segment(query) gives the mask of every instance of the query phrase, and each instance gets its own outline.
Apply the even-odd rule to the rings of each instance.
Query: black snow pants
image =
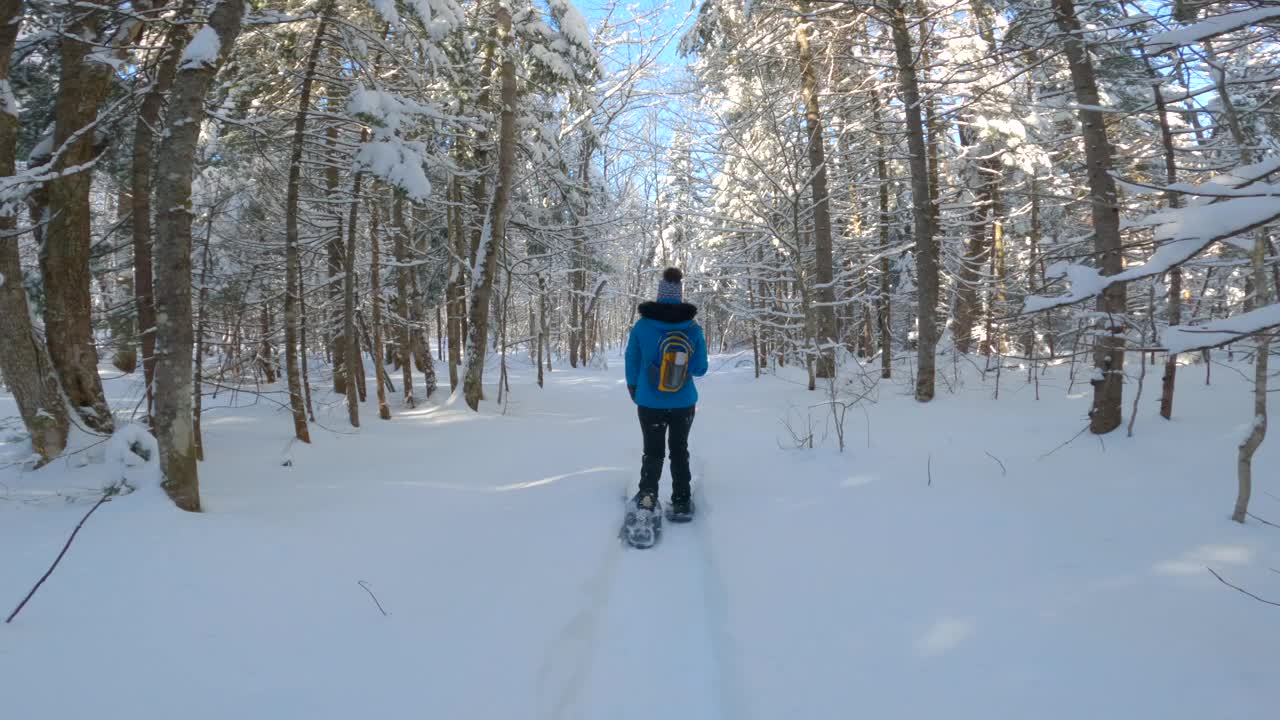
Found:
[[[695,414],[695,407],[672,409],[658,409],[638,406],[638,415],[643,435],[644,446],[640,485],[640,491],[657,493],[663,467],[666,443],[669,436],[673,498],[688,497],[691,491],[691,472],[689,462],[688,438]]]

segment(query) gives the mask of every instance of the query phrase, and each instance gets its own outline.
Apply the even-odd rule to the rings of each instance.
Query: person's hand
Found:
[[[633,385],[628,385],[627,388],[630,396],[633,401],[636,399],[637,386]]]

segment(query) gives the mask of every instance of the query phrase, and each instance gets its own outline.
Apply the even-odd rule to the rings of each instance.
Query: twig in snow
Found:
[[[1090,428],[1087,424],[1075,435],[1052,450],[1040,456],[1038,460],[1043,459],[1055,453],[1073,442],[1086,432]]]
[[[1250,517],[1266,525],[1274,527],[1280,528],[1280,524],[1275,523],[1262,518],[1251,512],[1247,512],[1248,517]]]
[[[358,580],[358,584],[366,591],[373,600],[383,616],[388,616],[389,614],[381,605],[376,596],[371,590],[367,582],[362,580]]]
[[[1246,590],[1227,581],[1213,569],[1206,566],[1206,569],[1216,578],[1225,585],[1242,593],[1262,603],[1274,606],[1280,607],[1280,602],[1271,601],[1256,595]]]
[[[927,486],[931,487],[932,483],[931,458],[931,452],[927,458],[927,471],[928,479]]]
[[[1002,461],[1001,461],[995,456],[989,452],[984,451],[985,454],[996,462],[1001,468],[1002,472],[1002,476],[1007,476],[1007,469]]]
[[[9,624],[19,613],[56,568],[74,540],[76,536],[87,520],[99,507],[119,493],[119,486],[111,486],[104,491],[101,498],[88,510],[74,529],[58,555],[49,568],[7,618],[5,622]]]

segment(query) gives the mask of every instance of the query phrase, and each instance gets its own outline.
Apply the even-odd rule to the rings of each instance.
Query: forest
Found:
[[[462,487],[519,495],[613,472],[634,485],[639,440],[619,374],[639,304],[651,299],[666,267],[681,269],[712,361],[694,430],[695,493],[706,491],[711,513],[686,577],[645,568],[655,586],[731,615],[734,559],[714,559],[715,533],[757,543],[710,469],[830,477],[842,489],[899,468],[921,487],[860,512],[933,519],[940,544],[959,531],[913,493],[973,477],[985,499],[954,498],[974,518],[1021,497],[1013,477],[1053,485],[1009,517],[1080,505],[1079,527],[1047,521],[1049,544],[1078,532],[1110,537],[1112,517],[1084,503],[1163,523],[1149,502],[1178,506],[1175,543],[1194,543],[1196,590],[1160,619],[1246,607],[1251,621],[1222,640],[1276,629],[1280,586],[1275,437],[1267,420],[1280,322],[1280,0],[0,0],[0,524],[23,550],[5,562],[1,590],[21,596],[64,540],[73,515],[155,485],[157,501],[119,524],[169,540],[191,563],[221,566],[172,510],[254,517],[255,507],[308,514],[315,487],[292,499],[247,480],[262,474],[302,489],[342,475],[351,501],[374,512],[438,502],[482,526],[506,523]],[[743,658],[735,676],[724,662],[747,642],[722,618],[691,653],[705,662],[677,681],[695,701],[681,717],[761,717],[795,714],[783,691],[746,701],[752,679],[769,675]],[[602,717],[607,686],[572,675],[537,711],[459,699],[436,717]],[[1168,694],[1162,717],[1255,717],[1280,696],[1236,675],[1204,683],[1235,698],[1229,710]],[[792,685],[821,685],[802,717],[844,717],[836,679],[795,674]],[[1201,670],[1196,638],[1131,693]],[[611,531],[613,490],[569,498],[569,516],[602,515]],[[952,649],[979,626],[941,619],[922,647]],[[961,717],[981,716],[960,668],[942,693]],[[1070,703],[1012,717],[1139,717]],[[624,615],[599,596],[577,621],[600,628]],[[355,479],[429,484],[434,494],[362,490]],[[600,635],[626,649],[633,634],[559,635],[606,655]],[[926,704],[878,706],[883,717],[931,717]],[[778,520],[779,537],[833,538]],[[1253,647],[1253,670],[1278,667],[1274,651]],[[467,587],[487,587],[476,569],[451,569]],[[741,616],[772,607],[768,587]]]

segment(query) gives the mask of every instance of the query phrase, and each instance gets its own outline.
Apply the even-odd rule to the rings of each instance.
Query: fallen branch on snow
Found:
[[[368,583],[362,580],[357,580],[358,584],[366,591],[373,600],[383,616],[388,616],[389,614],[381,605],[376,596],[371,590]]]
[[[1275,523],[1265,519],[1251,512],[1246,512],[1247,516],[1252,518],[1266,525],[1274,527],[1280,528],[1280,524]]]
[[[1213,569],[1206,566],[1206,569],[1216,578],[1225,585],[1264,604],[1280,607],[1280,602],[1277,602],[1265,599],[1227,581]]]
[[[76,536],[87,520],[100,506],[109,501],[120,492],[119,486],[111,486],[104,490],[102,497],[88,510],[74,529],[68,539],[50,567],[38,581],[19,604],[6,619],[5,623],[10,624],[56,568],[65,555]]]
[[[1007,476],[1007,469],[1003,462],[998,458],[991,453],[986,451],[983,452],[998,464],[1001,468],[1002,472],[1002,476]]]

